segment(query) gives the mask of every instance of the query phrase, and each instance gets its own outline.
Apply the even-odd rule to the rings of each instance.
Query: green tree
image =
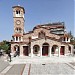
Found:
[[[0,43],[0,49],[1,49],[6,53],[8,53],[8,51],[10,48],[10,43],[8,41],[4,40]]]

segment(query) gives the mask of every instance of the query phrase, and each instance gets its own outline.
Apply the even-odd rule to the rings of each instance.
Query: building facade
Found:
[[[30,31],[27,33],[24,32],[24,27],[25,17],[24,19],[25,9],[23,7],[19,6],[15,6],[13,7],[13,11],[14,27],[14,34],[12,35],[11,48],[11,52],[15,54],[16,53],[20,56],[28,56],[33,57],[37,56],[38,57],[47,56],[51,57],[52,55],[55,56],[55,55],[58,56],[64,55],[68,55],[68,53],[72,54],[73,53],[72,49],[73,51],[73,47],[70,43],[70,37],[65,30],[66,29],[63,22],[53,23],[46,24],[40,25],[35,26],[32,31]]]

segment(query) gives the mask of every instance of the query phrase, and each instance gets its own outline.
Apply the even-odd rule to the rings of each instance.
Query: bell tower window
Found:
[[[14,29],[16,30],[16,33],[21,33],[23,31],[21,30],[23,29],[19,28]]]
[[[20,10],[16,10],[16,17],[21,17],[21,11]]]
[[[18,11],[16,11],[16,14],[18,14]]]
[[[63,39],[65,42],[65,37]]]
[[[16,14],[20,14],[20,10],[16,10]]]
[[[20,15],[20,10],[18,12]]]
[[[16,41],[18,41],[18,37],[16,37]]]

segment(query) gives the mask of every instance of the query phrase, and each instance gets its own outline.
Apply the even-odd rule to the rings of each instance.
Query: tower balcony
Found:
[[[13,38],[13,42],[22,42],[23,40],[23,36],[20,34],[15,34],[11,37]]]

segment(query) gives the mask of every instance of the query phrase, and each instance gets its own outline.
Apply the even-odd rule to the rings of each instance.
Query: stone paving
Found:
[[[12,58],[12,62],[9,64],[19,64],[19,63],[21,64],[30,63],[30,64],[35,63],[33,64],[38,63],[58,63],[56,62],[61,63],[74,62],[75,62],[75,58],[74,60],[75,57],[67,56],[62,56],[60,57],[54,56],[52,57],[32,57],[34,58],[28,57],[18,57]]]
[[[9,64],[9,63],[4,61],[0,59],[0,72],[4,70]]]
[[[75,75],[75,70],[66,64],[62,63],[51,63],[49,64],[31,64],[31,66],[30,75],[62,75],[60,74],[65,75]]]
[[[22,75],[28,75],[29,73],[29,65],[31,64],[26,64],[26,66],[25,67]]]
[[[23,64],[16,64],[12,66],[11,69],[9,69],[5,75],[22,75],[23,71],[25,67],[25,65]]]
[[[70,65],[71,63],[74,67],[75,66],[75,62],[71,62]]]
[[[50,63],[48,64],[25,64],[27,65],[21,64],[16,64],[11,67],[7,72],[7,73],[3,75],[75,75],[75,70],[71,67],[65,63]],[[24,68],[24,66],[25,66],[25,67]]]
[[[1,60],[0,61],[0,75],[75,75],[75,67],[74,69],[75,65],[74,57],[64,57],[58,58],[60,57],[56,57],[48,58],[50,57],[45,58],[47,57],[37,58],[39,57],[36,58],[24,57],[25,58],[21,57],[15,57],[17,58],[13,58],[12,61],[12,62],[7,63],[5,59],[5,61]]]

